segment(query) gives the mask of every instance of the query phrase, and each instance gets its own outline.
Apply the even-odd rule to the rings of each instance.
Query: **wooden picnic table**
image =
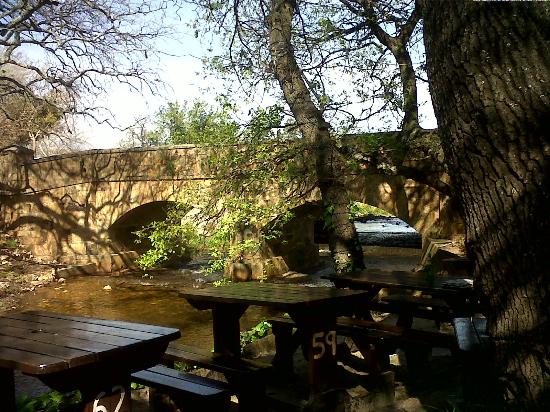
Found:
[[[414,272],[410,271],[388,271],[367,269],[360,272],[344,275],[331,275],[322,277],[333,282],[337,288],[349,288],[353,290],[364,290],[368,292],[367,297],[369,301],[373,303],[373,308],[379,293],[382,288],[420,291],[434,299],[442,299],[448,306],[449,313],[459,316],[470,315],[475,305],[475,300],[471,280],[463,277],[444,277],[440,276],[430,277],[425,273],[421,271]],[[399,323],[404,324],[412,322],[412,318],[408,319]],[[429,300],[425,300],[425,305],[429,304]],[[407,317],[407,313],[402,313],[403,317]],[[403,297],[404,302],[407,297]]]
[[[160,360],[169,342],[181,337],[178,329],[135,323],[76,316],[40,311],[17,312],[0,315],[0,397],[2,404],[1,411],[15,412],[14,385],[14,369],[36,377],[50,387],[59,391],[80,390],[83,398],[85,412],[127,412],[131,410],[130,393],[130,374],[157,364]]]
[[[347,312],[358,302],[364,299],[366,292],[323,287],[311,287],[296,285],[250,282],[243,282],[220,287],[181,290],[179,294],[197,309],[203,310],[212,309],[213,320],[214,351],[222,355],[240,357],[239,319],[250,305],[270,307],[281,312],[287,312],[304,335],[304,349],[308,358],[310,393],[315,394],[330,384],[336,367],[336,339],[335,324],[337,316]]]

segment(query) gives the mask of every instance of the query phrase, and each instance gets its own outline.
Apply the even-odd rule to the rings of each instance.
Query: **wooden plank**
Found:
[[[204,302],[211,307],[216,303],[242,304],[264,306],[271,306],[283,310],[288,310],[313,306],[317,307],[329,305],[336,305],[342,302],[351,303],[350,298],[354,296],[358,298],[367,292],[361,291],[354,291],[331,288],[313,288],[296,286],[273,284],[243,283],[225,287],[201,289],[181,289],[179,295],[193,302]]]
[[[0,329],[0,336],[17,337],[39,342],[44,342],[59,345],[64,345],[70,348],[79,349],[86,351],[94,352],[107,351],[118,347],[121,345],[112,345],[99,342],[92,340],[87,340],[65,336],[44,332],[31,331],[14,327],[6,326],[2,326]]]
[[[57,358],[64,359],[70,367],[74,367],[91,362],[96,359],[96,354],[91,352],[70,348],[63,345],[57,345],[43,342],[39,342],[15,337],[0,336],[0,347],[21,350],[38,354],[50,356]]]
[[[107,335],[142,340],[148,340],[164,336],[163,334],[157,333],[145,332],[128,329],[97,324],[81,321],[77,321],[54,317],[45,316],[38,314],[32,314],[22,312],[24,313],[16,313],[8,315],[7,318],[34,322],[45,325],[41,327],[46,331],[68,329],[101,333]]]
[[[53,335],[70,337],[117,346],[122,346],[134,344],[140,341],[139,339],[115,336],[97,332],[93,332],[81,330],[70,329],[66,327],[46,327],[44,323],[40,323],[27,321],[23,321],[11,320],[7,324],[0,316],[0,333],[7,325],[20,328],[22,331],[26,331],[32,333],[45,333]]]
[[[182,374],[175,376],[171,376],[165,373],[160,373],[154,370],[148,369],[142,371],[136,372],[132,374],[132,379],[138,383],[141,383],[149,386],[158,387],[163,390],[171,392],[175,391],[179,391],[200,397],[212,397],[229,396],[227,389],[216,385],[207,378],[200,379],[199,377],[191,378]]]
[[[55,372],[68,369],[69,366],[65,360],[51,356],[9,348],[0,347],[0,367],[14,369],[18,369],[25,373],[36,374],[42,374]]]
[[[258,372],[270,369],[271,365],[262,362],[239,358],[225,356],[197,347],[175,343],[171,343],[162,358],[171,362],[183,362],[192,364],[201,367],[232,375],[239,375],[245,373]]]
[[[228,385],[224,382],[211,379],[200,376],[182,372],[175,369],[169,368],[161,365],[157,365],[153,367],[146,369],[159,375],[167,376],[195,383],[217,389],[224,390],[228,390]]]
[[[406,306],[422,306],[426,307],[439,308],[449,310],[450,308],[446,301],[442,299],[423,296],[403,295],[389,295],[381,298],[382,301],[389,302]]]
[[[178,329],[155,325],[144,324],[126,321],[122,321],[102,319],[93,318],[63,314],[41,311],[27,311],[24,313],[34,314],[43,316],[76,321],[82,321],[88,323],[122,328],[131,330],[165,335],[168,334],[177,333]]]
[[[322,278],[328,279],[342,286],[362,286],[369,287],[374,286],[392,288],[396,288],[438,292],[446,294],[461,294],[470,289],[445,287],[443,283],[453,280],[458,280],[463,278],[449,277],[436,278],[432,281],[426,278],[425,274],[421,272],[396,271],[365,270],[355,274],[340,276],[334,275],[322,276]]]

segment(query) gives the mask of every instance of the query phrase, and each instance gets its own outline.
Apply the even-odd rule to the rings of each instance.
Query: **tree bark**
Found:
[[[314,158],[314,167],[319,187],[321,191],[325,212],[325,218],[329,231],[329,245],[337,273],[343,273],[364,267],[362,250],[360,246],[354,224],[349,219],[349,200],[346,189],[336,177],[334,170],[338,162],[337,157],[330,134],[330,126],[323,117],[319,109],[315,106],[295,58],[292,43],[292,21],[295,11],[294,7],[295,2],[291,0],[273,0],[269,20],[269,46],[275,76],[279,83],[288,104],[295,118],[304,137],[311,147],[311,154]]]
[[[418,0],[424,19],[424,35],[432,98],[450,174],[462,207],[465,220],[467,249],[474,261],[474,285],[484,299],[489,331],[494,344],[494,360],[504,398],[511,410],[550,410],[550,308],[549,295],[550,220],[548,216],[550,201],[550,142],[549,138],[550,98],[549,88],[550,78],[550,6],[545,2],[499,3],[430,0]]]

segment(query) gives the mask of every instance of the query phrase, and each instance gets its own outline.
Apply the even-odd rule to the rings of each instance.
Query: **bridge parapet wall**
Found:
[[[49,190],[70,185],[75,185],[93,182],[107,182],[177,180],[207,179],[210,175],[207,162],[208,153],[191,145],[177,147],[106,150],[95,150],[38,159],[25,164],[28,175],[28,189],[34,191]]]
[[[34,153],[32,150],[18,145],[13,145],[0,150],[0,192],[8,193],[23,190],[26,185],[26,173],[25,164],[33,160]]]

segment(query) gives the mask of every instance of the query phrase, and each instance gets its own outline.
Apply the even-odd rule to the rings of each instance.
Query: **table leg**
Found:
[[[329,315],[305,316],[301,314],[290,314],[292,319],[296,322],[297,328],[303,331],[304,342],[303,342],[305,354],[308,360],[308,369],[310,392],[310,398],[328,388],[335,378],[336,366],[336,354],[337,346],[335,326],[336,320],[335,316]]]
[[[350,287],[350,289],[367,291],[368,293],[359,301],[354,302],[351,306],[349,315],[355,316],[361,319],[373,321],[374,320],[370,311],[371,304],[377,297],[379,293],[382,288],[380,286],[374,285],[358,287],[354,287],[353,285],[344,284],[340,287]],[[335,282],[335,286],[338,287],[338,283]]]
[[[247,305],[239,305],[219,304],[212,309],[213,321],[214,352],[222,354],[240,357],[241,352],[240,347],[240,318],[247,309]]]
[[[12,369],[4,368],[0,368],[0,403],[2,406],[0,410],[8,412],[16,412],[15,392],[14,373]]]

